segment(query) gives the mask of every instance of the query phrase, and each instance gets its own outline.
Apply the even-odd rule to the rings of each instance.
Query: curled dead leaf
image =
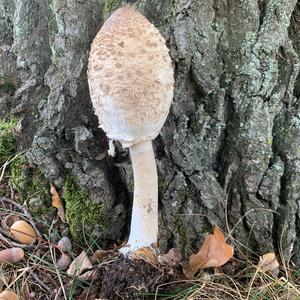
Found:
[[[219,227],[216,226],[214,229],[214,234],[211,234],[206,237],[198,253],[190,256],[188,264],[186,268],[184,268],[184,272],[187,278],[191,278],[195,272],[201,268],[218,267],[223,265],[233,257],[234,250],[232,246],[226,243],[225,238]]]
[[[51,185],[50,192],[52,196],[52,206],[58,209],[61,207],[62,207],[62,202],[60,197],[54,185],[52,183]]]
[[[84,273],[83,274],[78,276],[78,279],[84,281],[94,281],[98,279],[99,275],[97,271],[98,270],[92,270],[88,271]]]
[[[65,211],[64,210],[63,206],[59,208],[57,212],[57,214],[60,219],[63,223],[66,223]]]
[[[52,196],[52,206],[58,209],[57,214],[59,218],[60,218],[62,222],[66,223],[65,213],[62,202],[61,198],[58,193],[54,185],[52,183],[51,185],[50,192]]]
[[[24,253],[23,249],[19,248],[10,248],[8,249],[7,249],[0,251],[0,265],[1,263],[10,264],[14,264],[24,259]]]
[[[260,259],[258,265],[259,270],[263,272],[269,272],[273,274],[273,276],[277,277],[279,273],[279,264],[277,260],[276,255],[273,253],[267,253],[260,257]]]
[[[85,271],[93,268],[93,266],[87,255],[85,251],[84,251],[77,257],[76,257],[70,265],[67,271],[67,274],[70,276],[77,276],[81,274]]]
[[[159,255],[158,258],[158,260],[160,264],[172,267],[174,267],[179,264],[179,263],[182,259],[182,257],[181,252],[177,249],[173,248],[169,250],[168,253]]]
[[[156,254],[154,250],[148,247],[144,247],[137,250],[132,253],[132,258],[135,259],[141,259],[152,265],[157,265],[158,263],[158,259]]]

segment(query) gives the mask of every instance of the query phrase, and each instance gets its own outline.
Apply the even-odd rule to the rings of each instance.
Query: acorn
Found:
[[[0,251],[0,263],[12,264],[16,263],[20,261],[24,258],[24,253],[23,249],[19,248],[10,248],[8,249],[7,249]]]
[[[0,300],[19,300],[19,298],[14,292],[6,290],[7,291],[2,292],[0,295]]]
[[[34,244],[37,238],[36,232],[32,226],[28,223],[26,221],[20,220],[21,221],[17,221],[10,227],[10,231],[11,233],[14,237],[16,239],[21,243],[24,244]]]

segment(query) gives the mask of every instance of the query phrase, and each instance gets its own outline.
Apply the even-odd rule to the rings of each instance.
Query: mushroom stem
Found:
[[[122,254],[126,254],[141,248],[146,247],[156,246],[158,235],[158,191],[157,172],[156,165],[152,143],[151,141],[146,141],[130,147],[130,152],[132,161],[134,176],[134,196],[132,212],[131,226],[129,238],[126,246],[121,249]]]

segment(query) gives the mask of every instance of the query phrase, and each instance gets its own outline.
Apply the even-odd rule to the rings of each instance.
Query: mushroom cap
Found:
[[[88,67],[88,77],[91,99],[101,127],[110,139],[120,141],[124,147],[130,147],[135,144],[149,140],[153,140],[159,133],[167,117],[172,100],[174,83],[171,59],[164,39],[156,27],[152,24],[140,13],[131,7],[127,6],[115,11],[104,24],[92,43]]]

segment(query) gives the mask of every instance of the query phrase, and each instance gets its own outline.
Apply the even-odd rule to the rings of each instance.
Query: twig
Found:
[[[4,243],[8,245],[8,246],[12,246],[12,242],[3,235],[2,232],[1,227],[0,230],[0,238],[1,244]]]
[[[52,289],[50,288],[40,279],[39,278],[35,273],[32,273],[32,277],[37,281],[40,286],[41,284],[41,286],[50,296],[52,293]]]
[[[18,282],[19,279],[31,269],[28,267],[27,267],[23,269],[19,269],[18,271],[22,271],[22,273],[15,278],[7,287],[7,289],[10,289],[11,287],[12,286],[16,283],[14,282]]]
[[[56,274],[58,278],[60,285],[61,286],[56,296],[55,295],[55,299],[59,299],[57,298],[59,294],[60,291],[64,292],[63,293],[64,299],[66,300],[68,299],[66,293],[65,289],[64,288],[63,279],[62,281],[61,275],[58,268],[57,267],[55,256],[53,250],[54,249],[50,246],[49,250],[50,250],[51,257],[54,265]]]
[[[60,287],[59,283],[58,285],[57,283],[48,272],[44,271],[40,266],[37,270],[40,275],[43,275],[41,276],[47,278],[56,289]]]
[[[20,248],[29,250],[38,248],[47,249],[48,249],[49,246],[47,245],[41,245],[40,241],[37,245],[32,245],[17,243],[19,242],[13,241],[11,239],[12,237],[4,230],[0,227],[0,240],[1,240],[7,244],[8,246],[13,247],[18,247]]]
[[[2,168],[2,171],[0,177],[0,182],[1,182],[4,176],[6,168],[9,164],[21,155],[25,153],[28,150],[25,150],[17,154],[12,158],[6,161],[0,168],[0,171]]]
[[[8,183],[10,190],[10,191],[11,197],[10,195],[11,200],[15,200],[15,192],[11,181],[8,182]]]
[[[60,299],[60,295],[62,290],[62,287],[60,287],[56,293],[54,300],[56,300]]]

